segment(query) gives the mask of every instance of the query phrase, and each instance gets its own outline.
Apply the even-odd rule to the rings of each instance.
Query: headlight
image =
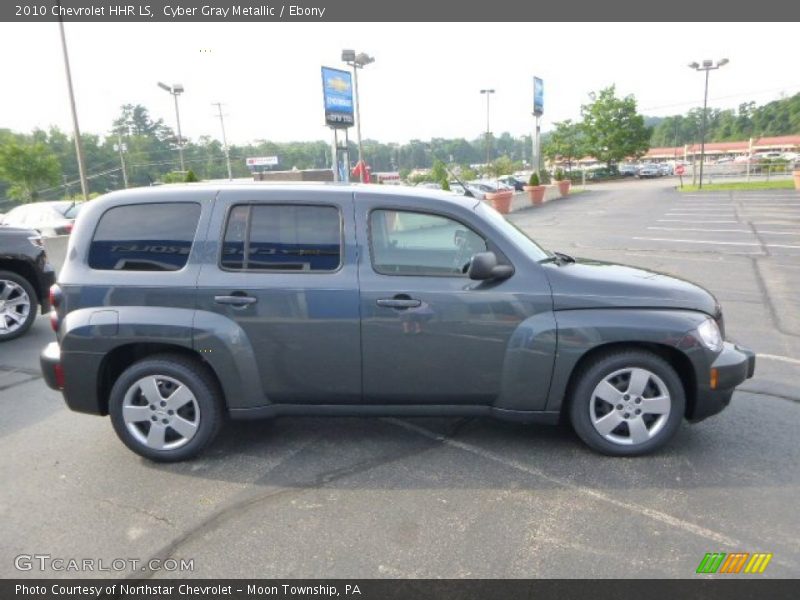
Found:
[[[723,347],[723,340],[719,328],[714,320],[709,318],[699,325],[696,331],[700,339],[706,347],[713,351],[720,351]]]

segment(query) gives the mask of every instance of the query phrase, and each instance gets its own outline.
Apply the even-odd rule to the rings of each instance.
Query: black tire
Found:
[[[129,449],[143,457],[156,462],[175,462],[193,458],[205,449],[215,439],[223,420],[223,397],[217,381],[200,362],[189,357],[165,354],[155,356],[138,361],[124,371],[119,377],[112,388],[109,399],[109,412],[113,426],[118,436]],[[192,414],[196,416],[198,422],[195,433],[184,445],[170,449],[155,449],[149,446],[130,431],[123,416],[123,407],[127,393],[135,387],[137,382],[149,376],[166,377],[175,380],[186,387],[193,394],[197,409],[192,405]],[[136,430],[141,431],[140,425],[136,425]],[[134,397],[136,392],[130,391]],[[173,430],[170,434],[178,433]]]
[[[10,341],[24,335],[32,326],[39,312],[39,300],[34,288],[28,280],[14,272],[0,270],[0,293],[5,288],[3,281],[10,281],[20,286],[28,296],[30,303],[28,314],[25,320],[19,328],[9,333],[0,327],[0,342]]]
[[[650,453],[665,445],[677,432],[685,412],[685,392],[680,378],[669,363],[655,354],[643,350],[632,349],[611,352],[597,357],[582,367],[576,378],[568,402],[569,417],[575,432],[588,446],[598,452],[612,456],[636,456]],[[669,413],[658,423],[659,415],[643,415],[642,419],[648,428],[648,435],[655,430],[650,438],[640,443],[633,443],[633,436],[628,423],[609,432],[610,436],[624,439],[626,434],[631,443],[611,441],[601,434],[592,422],[591,412],[603,407],[610,412],[604,402],[593,403],[595,388],[611,375],[623,371],[617,385],[624,386],[625,369],[644,369],[657,376],[648,380],[648,390],[655,390],[663,384],[669,393]],[[631,419],[637,419],[633,411],[627,412],[623,404],[618,404],[622,409],[613,408],[622,415],[629,414]],[[642,404],[632,404],[636,397],[625,400],[634,408]],[[599,415],[595,412],[595,418],[606,415]]]

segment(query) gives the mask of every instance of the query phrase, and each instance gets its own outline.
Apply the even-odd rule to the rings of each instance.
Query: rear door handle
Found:
[[[244,306],[253,304],[257,302],[257,298],[255,297],[244,295],[218,295],[214,297],[214,301],[219,304],[238,306]]]
[[[383,307],[388,307],[398,309],[403,309],[419,307],[421,304],[420,300],[408,298],[385,298],[376,300],[377,305]]]

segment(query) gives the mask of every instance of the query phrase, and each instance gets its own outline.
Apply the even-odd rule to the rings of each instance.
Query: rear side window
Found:
[[[223,268],[238,270],[264,270],[329,272],[337,270],[341,264],[342,226],[339,210],[331,206],[287,205],[256,205],[237,205],[230,211],[223,242],[221,264]]]
[[[150,271],[176,271],[184,267],[188,260],[200,216],[201,208],[198,203],[153,203],[119,206],[106,211],[100,219],[90,246],[89,255],[89,266],[94,269],[105,270]]]

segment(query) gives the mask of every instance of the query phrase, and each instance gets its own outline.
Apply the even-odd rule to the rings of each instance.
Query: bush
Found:
[[[550,173],[546,170],[541,170],[539,174],[540,182],[541,180],[541,185],[546,185],[550,184],[551,180]]]
[[[186,173],[185,180],[183,180],[187,183],[198,182],[199,180],[194,171],[190,169]]]
[[[451,190],[448,179],[444,176],[441,181],[441,186],[442,190],[447,191],[451,191]]]
[[[554,174],[554,177],[556,181],[561,181],[565,179],[565,175],[563,169],[559,168],[557,168]]]
[[[535,172],[533,172],[530,177],[529,180],[529,186],[533,186],[533,187],[541,185],[540,184],[539,175]]]

